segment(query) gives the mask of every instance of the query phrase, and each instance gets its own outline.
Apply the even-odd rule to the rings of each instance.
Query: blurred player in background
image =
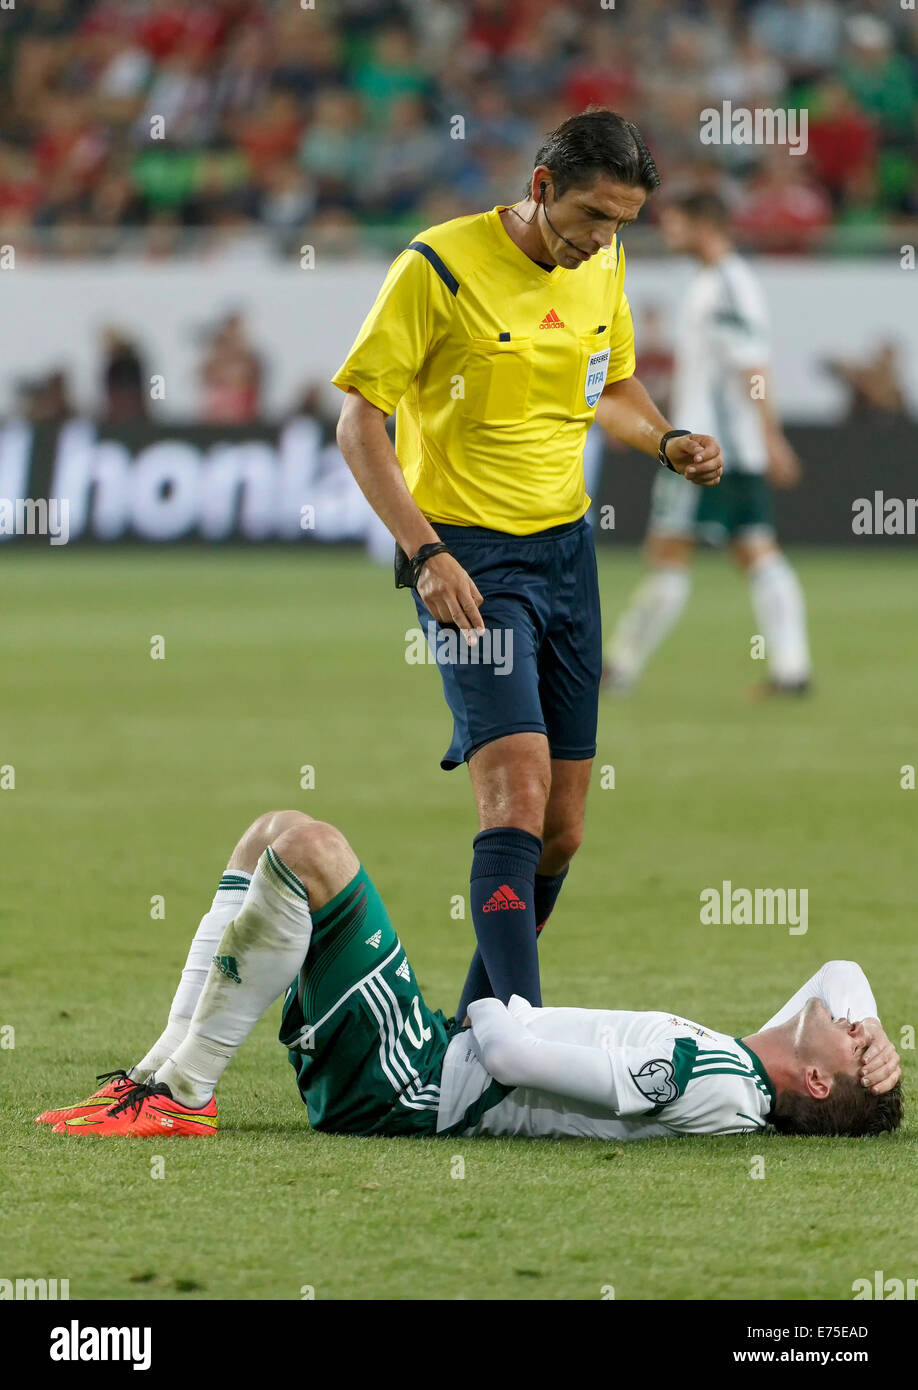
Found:
[[[468,761],[481,826],[474,845],[469,899],[478,946],[460,1002],[459,1016],[472,999],[521,995],[537,1006],[540,1001],[537,936],[553,907],[581,837],[596,734],[602,660],[598,584],[583,472],[583,445],[605,384],[607,427],[614,435],[705,488],[720,481],[721,447],[709,436],[672,429],[634,374],[634,338],[620,237],[660,182],[656,166],[637,128],[610,110],[596,109],[568,118],[540,145],[523,201],[429,227],[396,258],[347,359],[332,380],[346,394],[337,435],[342,452],[371,506],[396,539],[397,584],[413,590],[419,622],[430,640],[464,634],[471,647],[486,636],[485,659],[438,661],[454,734],[440,765],[448,770]],[[397,407],[395,452],[386,431],[386,419]],[[494,661],[492,638],[511,656],[507,664]]]
[[[800,465],[777,416],[768,369],[767,315],[763,296],[749,264],[736,253],[729,232],[729,214],[723,200],[714,192],[698,192],[677,199],[662,215],[663,229],[671,250],[690,254],[702,264],[686,295],[676,336],[672,410],[676,418],[690,416],[700,430],[716,432],[724,450],[724,472],[720,488],[702,493],[674,474],[661,471],[654,481],[646,550],[651,572],[633,595],[609,645],[603,685],[619,694],[633,690],[650,658],[682,614],[690,594],[690,564],[697,541],[728,542],[734,559],[747,575],[756,622],[764,640],[770,678],[759,688],[762,694],[802,694],[810,690],[811,670],[804,601],[797,577],[777,544],[770,486],[793,486],[800,477]],[[605,400],[596,409],[600,426],[607,421]]]
[[[644,388],[663,414],[668,416],[673,366],[673,353],[666,330],[664,312],[659,304],[649,303],[643,306],[635,328],[636,375]],[[605,467],[610,455],[616,461],[628,454],[628,446],[609,434],[595,418],[584,443],[583,462],[586,489],[593,501],[586,518],[594,530],[599,524],[600,517],[598,501],[601,493]]]

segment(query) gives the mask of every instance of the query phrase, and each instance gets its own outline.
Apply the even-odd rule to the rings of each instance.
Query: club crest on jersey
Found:
[[[596,405],[605,385],[610,353],[610,349],[605,349],[591,354],[587,362],[585,385],[585,397],[587,405],[591,408]]]
[[[671,1102],[678,1097],[679,1091],[674,1079],[674,1070],[671,1061],[661,1058],[648,1061],[636,1072],[629,1073],[639,1091],[656,1105],[663,1105]]]

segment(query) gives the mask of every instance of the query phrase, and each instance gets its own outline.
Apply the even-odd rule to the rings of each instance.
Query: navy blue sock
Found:
[[[549,877],[537,873],[535,877],[535,892],[534,896],[535,908],[536,932],[540,934],[553,910],[568,872],[566,868],[557,875]]]
[[[546,876],[536,873],[534,883],[534,895],[536,926],[536,935],[540,935],[552,912],[568,872],[567,867],[556,876]],[[493,990],[481,956],[480,949],[476,948],[468,973],[456,1013],[456,1017],[461,1023],[466,1017],[469,1003],[480,998],[493,997]]]
[[[507,827],[481,831],[473,841],[474,854],[470,880],[471,911],[483,967],[490,985],[490,994],[506,1004],[512,994],[519,994],[535,1007],[541,1006],[535,912],[535,871],[543,849],[539,838],[521,829]]]

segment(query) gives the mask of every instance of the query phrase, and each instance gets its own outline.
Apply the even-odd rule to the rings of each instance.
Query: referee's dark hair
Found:
[[[722,229],[730,224],[730,211],[724,199],[716,192],[705,190],[697,190],[671,199],[669,205],[693,221],[702,221]]]
[[[649,194],[659,188],[661,181],[654,159],[637,127],[609,109],[590,105],[584,112],[568,118],[546,136],[535,156],[534,167],[545,165],[553,175],[555,196],[560,199],[569,189],[589,187],[602,175],[627,186],[642,188]],[[527,185],[525,192],[528,197],[531,188]]]

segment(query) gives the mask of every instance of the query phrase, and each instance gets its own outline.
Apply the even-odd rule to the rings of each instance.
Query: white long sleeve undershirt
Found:
[[[614,1107],[614,1084],[611,1058],[607,1050],[586,1045],[552,1041],[537,1037],[520,1021],[511,1015],[504,1004],[496,999],[486,998],[469,1005],[469,1017],[482,1064],[489,1074],[504,1085],[531,1087],[583,1102]]]
[[[853,1023],[866,1018],[878,1018],[877,1006],[866,976],[860,966],[853,961],[833,960],[823,965],[759,1031],[778,1026],[786,1022],[796,1014],[810,998],[817,997],[824,1003],[834,1018],[848,1017]]]
[[[482,999],[469,1005],[469,1018],[482,1065],[498,1082],[511,1087],[530,1087],[582,1102],[618,1109],[612,1059],[607,1049],[539,1038],[497,999]],[[848,1016],[853,1021],[878,1016],[876,1002],[862,968],[852,961],[829,961],[811,977],[760,1031],[784,1023],[800,1010],[810,997],[819,997],[835,1018]]]

